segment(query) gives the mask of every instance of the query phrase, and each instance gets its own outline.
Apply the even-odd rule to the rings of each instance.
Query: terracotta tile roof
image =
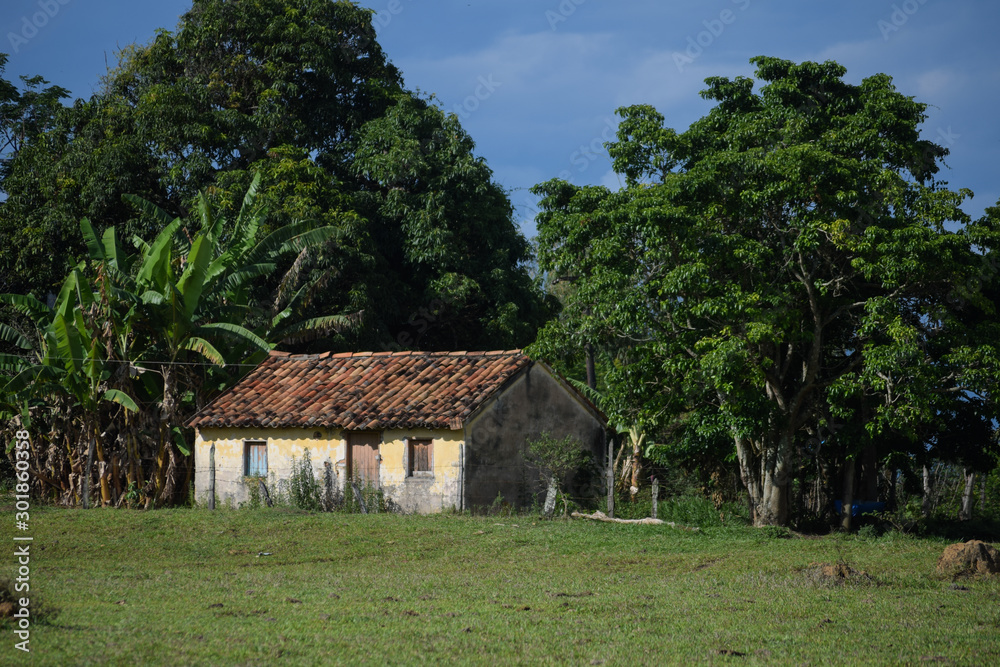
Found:
[[[273,353],[245,378],[190,419],[187,425],[199,427],[287,427],[310,426],[337,427],[353,430],[420,427],[460,429],[466,418],[509,379],[532,363],[520,350],[485,352],[423,352],[296,355]]]

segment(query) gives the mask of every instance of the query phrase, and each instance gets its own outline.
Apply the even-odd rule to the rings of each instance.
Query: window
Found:
[[[267,448],[266,441],[260,440],[244,440],[244,475],[250,477],[267,477]]]
[[[429,476],[433,474],[432,469],[432,439],[409,439],[407,446],[408,476]]]

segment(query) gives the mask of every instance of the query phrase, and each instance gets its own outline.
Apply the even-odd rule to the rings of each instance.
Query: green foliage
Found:
[[[148,499],[163,502],[183,501],[185,462],[190,460],[191,446],[181,428],[188,417],[231,378],[223,369],[227,362],[252,362],[288,338],[306,339],[351,326],[351,318],[331,316],[301,320],[302,294],[313,291],[320,277],[285,274],[281,282],[292,296],[272,302],[259,299],[254,282],[263,273],[274,273],[281,260],[322,246],[335,236],[335,229],[293,222],[260,238],[264,212],[256,203],[260,178],[253,180],[237,216],[220,215],[206,195],[200,196],[195,219],[173,218],[148,201],[132,199],[150,217],[167,222],[151,243],[136,242],[137,252],[127,252],[114,226],[99,236],[86,218],[79,225],[90,259],[69,273],[52,309],[29,295],[0,295],[0,300],[31,320],[36,331],[22,341],[10,333],[6,338],[31,346],[35,360],[18,355],[0,370],[0,412],[19,419],[25,410],[50,427],[38,430],[59,443],[65,438],[79,450],[43,447],[50,460],[38,460],[36,464],[68,476],[71,466],[60,457],[86,461],[92,439],[99,461],[110,463],[124,486],[136,483]],[[113,491],[110,475],[101,476],[102,504],[118,503]],[[73,485],[49,479],[67,505],[78,501],[67,493]],[[156,470],[146,470],[143,461],[155,461]],[[101,433],[127,434],[113,441]]]
[[[315,478],[309,451],[305,448],[301,458],[292,457],[288,488],[289,502],[292,507],[308,511],[318,511],[322,510],[321,489]]]
[[[735,527],[746,526],[750,522],[745,504],[727,502],[717,506],[710,500],[698,494],[668,495],[661,486],[657,507],[657,518],[683,526],[704,528],[709,527]],[[617,494],[615,505],[615,517],[625,519],[640,519],[652,516],[652,504],[651,489],[647,487],[640,491],[634,502],[628,494],[622,493]],[[602,510],[606,511],[606,499],[602,505]]]
[[[383,326],[394,332],[397,346],[425,349],[480,349],[522,346],[533,340],[536,330],[552,312],[552,304],[543,299],[526,269],[532,251],[513,221],[512,208],[503,189],[491,180],[492,173],[483,159],[473,155],[474,143],[456,118],[424,100],[402,94],[384,116],[363,126],[353,167],[362,189],[357,198],[359,209],[373,224],[380,259],[389,267],[402,266],[406,271],[389,273],[376,283],[395,311],[385,310]],[[406,311],[415,304],[421,304],[416,313]],[[430,314],[431,304],[441,304]]]
[[[525,459],[538,470],[543,480],[555,477],[560,483],[568,476],[574,473],[591,461],[590,453],[585,449],[579,439],[571,435],[558,439],[547,432],[543,432],[540,436],[526,442]]]
[[[90,218],[97,238],[113,226],[124,240],[136,237],[149,244],[176,217],[197,217],[207,194],[221,214],[234,214],[254,179],[260,177],[259,202],[270,209],[260,222],[262,237],[307,219],[311,228],[335,228],[339,244],[317,247],[284,260],[315,289],[297,292],[280,282],[287,264],[271,272],[256,270],[255,296],[297,299],[306,320],[355,316],[364,327],[330,327],[320,344],[312,336],[290,336],[289,342],[305,349],[485,349],[523,347],[552,311],[527,272],[531,249],[515,225],[511,204],[455,117],[403,88],[401,76],[378,46],[371,10],[332,0],[196,0],[173,32],[162,30],[147,44],[126,47],[95,97],[63,109],[58,101],[67,92],[54,88],[29,96],[0,84],[0,103],[16,106],[7,125],[19,123],[27,104],[41,124],[31,125],[0,175],[0,188],[11,196],[0,205],[0,235],[11,242],[0,248],[0,292],[46,294],[91,247],[76,234],[76,220]],[[162,209],[162,215],[150,215],[138,196]]]
[[[350,514],[357,514],[366,512],[370,514],[393,512],[399,510],[393,504],[382,488],[376,486],[369,481],[355,478],[344,492],[343,501],[339,508],[343,512]]]
[[[556,438],[546,431],[536,438],[528,440],[525,445],[524,458],[528,465],[535,468],[546,488],[554,487],[558,498],[562,502],[564,517],[569,513],[570,499],[566,491],[576,478],[587,476],[593,467],[593,458],[591,452],[585,448],[577,437],[568,435],[561,439]]]
[[[618,348],[607,375],[609,413],[670,436],[668,448],[649,452],[664,462],[687,457],[695,466],[734,449],[757,524],[785,524],[789,519],[789,487],[799,455],[823,447],[827,460],[845,461],[869,446],[922,459],[932,444],[944,457],[950,446],[939,433],[971,433],[960,455],[970,459],[996,448],[996,438],[981,433],[995,414],[997,344],[995,251],[1000,245],[1000,214],[973,221],[960,209],[968,190],[952,191],[934,177],[947,150],[919,137],[926,106],[898,92],[887,75],[873,75],[857,85],[844,82],[845,69],[836,63],[799,63],[758,56],[756,78],[708,78],[703,96],[716,106],[682,133],[663,126],[664,116],[649,106],[622,108],[618,139],[607,146],[617,172],[625,174],[628,186],[619,192],[552,181],[535,187],[543,208],[539,218],[539,267],[554,276],[573,275],[565,316],[546,325],[531,352],[544,355],[579,340]]]

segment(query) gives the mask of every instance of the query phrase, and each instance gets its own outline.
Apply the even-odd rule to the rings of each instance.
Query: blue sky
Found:
[[[652,104],[666,116],[668,125],[681,131],[709,109],[697,94],[707,76],[752,75],[749,57],[766,54],[793,60],[835,60],[846,66],[852,83],[880,71],[891,75],[900,91],[930,105],[922,133],[952,150],[943,176],[953,188],[968,187],[977,195],[964,208],[975,218],[1000,198],[996,157],[1000,149],[1000,128],[995,111],[1000,107],[1000,4],[992,0],[707,0],[371,0],[381,45],[402,72],[409,88],[435,94],[444,108],[456,112],[513,202],[525,232],[532,236],[535,199],[526,191],[534,184],[559,175],[577,184],[619,184],[601,144],[613,136],[616,107],[639,103]],[[191,0],[162,0],[152,3],[118,0],[5,0],[0,7],[0,50],[11,55],[5,76],[40,74],[81,98],[93,94],[120,46],[150,41],[157,28],[173,29]]]

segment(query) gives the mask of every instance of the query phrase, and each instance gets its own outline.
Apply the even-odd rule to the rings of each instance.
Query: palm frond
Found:
[[[240,340],[264,351],[268,351],[272,348],[267,342],[251,331],[240,325],[224,322],[214,322],[216,323],[203,324],[196,329],[195,334],[203,336],[207,333],[217,332]]]
[[[195,352],[214,364],[221,366],[225,365],[225,360],[221,353],[210,343],[206,340],[197,336],[192,336],[187,339],[181,347],[183,349]]]
[[[133,204],[143,212],[156,220],[162,226],[169,226],[174,221],[178,219],[177,217],[172,215],[158,206],[136,195],[130,194],[125,194],[122,198]]]
[[[130,396],[117,389],[107,389],[102,396],[102,400],[107,400],[121,405],[128,410],[134,412],[140,411],[138,406]]]
[[[335,332],[338,333],[356,328],[363,322],[364,310],[348,315],[336,315],[313,318],[294,324],[275,333],[274,337],[279,338],[282,344],[296,344],[315,340]]]
[[[0,340],[12,343],[22,349],[29,350],[33,348],[32,341],[8,324],[0,322]]]
[[[15,310],[31,317],[33,321],[37,322],[52,315],[54,310],[31,295],[11,294],[0,294],[0,303],[6,304],[12,306]]]

